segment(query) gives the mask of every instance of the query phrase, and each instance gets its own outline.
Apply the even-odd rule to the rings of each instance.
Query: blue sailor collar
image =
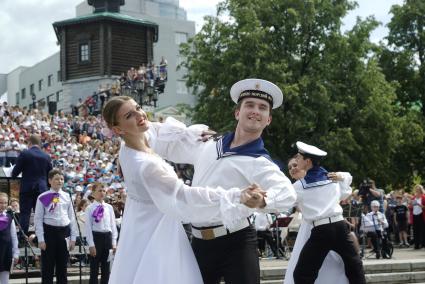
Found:
[[[249,156],[257,158],[258,157],[264,157],[273,162],[268,151],[264,147],[264,143],[261,137],[249,143],[239,146],[230,149],[231,142],[233,141],[235,134],[234,132],[223,135],[218,141],[216,145],[217,153],[217,160],[223,158],[230,156],[236,155]]]
[[[332,181],[328,179],[327,173],[328,175],[328,172],[322,167],[316,166],[307,171],[307,172],[306,176],[302,179],[300,181],[304,189],[325,185],[331,183],[332,183]]]

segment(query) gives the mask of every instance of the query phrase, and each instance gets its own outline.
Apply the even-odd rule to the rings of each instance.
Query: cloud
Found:
[[[51,55],[60,49],[56,44],[57,39],[52,26],[53,22],[75,17],[75,7],[83,0],[2,0],[2,8],[0,12],[0,73],[7,73],[19,66],[31,66]],[[387,14],[392,4],[402,4],[404,0],[358,0],[359,8],[349,14],[344,20],[345,25],[343,29],[350,29],[355,22],[356,15],[360,15],[364,18],[369,15],[375,15],[376,19],[384,23],[388,22],[391,16]],[[180,0],[180,6],[187,10],[188,20],[195,21],[198,32],[202,25],[204,15],[216,15],[216,7],[220,0]],[[372,40],[377,41],[387,34],[387,28],[381,27],[372,34]],[[141,1],[139,0],[126,0],[129,1]]]
[[[31,66],[56,52],[60,49],[56,44],[56,37],[52,25],[53,22],[70,18],[75,17],[75,5],[82,1],[80,0],[69,0],[65,1],[59,0],[5,0],[0,11],[0,38],[2,39],[0,43],[0,73],[7,73],[19,66]]]
[[[180,6],[187,11],[187,16],[188,20],[195,22],[196,32],[200,30],[204,21],[203,22],[203,17],[207,15],[216,15],[216,8],[218,3],[222,1],[218,0],[199,0],[195,1],[191,0],[180,0]]]
[[[392,15],[390,11],[391,6],[396,4],[401,5],[403,4],[403,0],[356,0],[359,5],[356,9],[350,12],[344,19],[343,31],[351,29],[356,22],[357,15],[364,19],[369,16],[373,15],[377,21],[381,22],[381,26],[374,30],[371,35],[371,41],[377,43],[381,40],[388,34],[388,30],[385,26],[391,19]]]

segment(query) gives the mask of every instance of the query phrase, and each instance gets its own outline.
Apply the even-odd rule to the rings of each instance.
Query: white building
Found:
[[[159,36],[158,41],[154,46],[154,62],[159,63],[162,56],[168,60],[168,81],[164,93],[159,96],[158,107],[172,106],[179,103],[194,104],[196,98],[189,93],[184,80],[184,70],[177,71],[176,68],[182,59],[179,53],[179,44],[183,43],[195,34],[195,23],[186,19],[186,13],[184,9],[180,8],[178,0],[126,0],[125,5],[121,7],[120,13],[156,23],[159,27]],[[60,60],[58,52],[31,67],[18,67],[8,74],[0,74],[0,95],[7,92],[8,104],[31,107],[33,103],[33,97],[38,105],[47,111],[49,102],[57,102],[57,110],[69,111],[71,104],[75,104],[78,97],[64,98],[62,82],[59,82]],[[76,7],[76,17],[91,14],[94,9],[84,1]],[[84,83],[83,90],[88,90],[86,96],[92,95],[97,89],[99,82],[94,80],[91,87]],[[107,83],[109,80],[102,79],[101,83]],[[135,68],[140,64],[135,62]]]

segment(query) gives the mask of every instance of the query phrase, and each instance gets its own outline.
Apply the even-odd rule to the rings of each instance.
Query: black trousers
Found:
[[[340,255],[344,262],[345,272],[350,284],[362,284],[366,283],[362,262],[351,238],[349,234],[350,233],[344,221],[340,221],[335,223],[327,224],[315,227],[311,231],[311,235],[302,249],[296,266],[294,272],[294,280],[295,284],[313,284],[316,278],[324,260],[331,249]]]
[[[42,284],[53,284],[53,279],[55,270],[56,268],[56,284],[62,284],[67,283],[67,266],[69,255],[66,243],[65,238],[69,236],[70,230],[69,226],[61,227],[52,226],[45,224],[43,225],[44,231],[44,237],[46,245],[46,250],[41,252],[41,264]]]
[[[257,241],[256,230],[250,225],[249,227],[227,235],[210,240],[204,240],[193,237],[192,246],[203,277],[204,284],[218,284],[223,276],[226,284],[260,284],[260,272],[258,255],[257,250]]]
[[[425,223],[421,214],[418,215],[413,215],[413,226],[414,248],[418,250],[421,246],[425,248]]]
[[[371,238],[371,240],[373,247],[375,254],[376,252],[376,256],[378,259],[381,255],[382,245],[382,232],[379,230],[374,231],[376,232],[367,232],[367,236]]]
[[[101,284],[107,284],[109,280],[110,270],[108,259],[109,251],[112,247],[112,236],[111,232],[93,232],[93,238],[96,250],[96,257],[89,256],[90,264],[90,277],[89,284],[97,284],[98,280],[99,266],[101,267]]]
[[[20,224],[25,234],[28,235],[28,231],[30,218],[32,210],[33,209],[35,210],[37,199],[40,193],[38,192],[38,188],[36,188],[32,190],[33,191],[20,193],[19,201],[20,205]]]
[[[258,242],[258,246],[259,250],[263,253],[265,250],[265,246],[266,242],[268,243],[275,257],[276,255],[277,257],[277,246],[272,234],[272,232],[268,230],[264,230],[266,231],[257,231]]]

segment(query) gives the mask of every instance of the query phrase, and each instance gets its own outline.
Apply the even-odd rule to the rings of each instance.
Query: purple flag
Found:
[[[99,204],[93,212],[92,217],[94,217],[96,223],[100,222],[100,221],[103,217],[104,213],[104,209],[103,205]]]
[[[8,216],[6,215],[1,214],[0,217],[0,231],[3,231],[9,224],[10,220]]]
[[[54,192],[50,192],[48,193],[43,195],[39,197],[40,202],[42,203],[44,207],[48,207],[51,203],[52,205],[49,210],[49,212],[52,212],[56,207],[56,205],[59,201],[59,193]]]

